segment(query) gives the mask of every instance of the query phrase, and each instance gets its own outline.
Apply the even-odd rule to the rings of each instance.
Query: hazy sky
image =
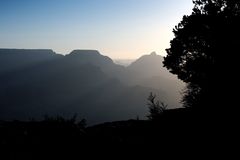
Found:
[[[74,49],[97,49],[103,54],[113,58],[136,58],[143,54],[147,54],[155,50],[159,54],[165,55],[165,49],[169,46],[169,42],[173,37],[172,29],[181,19],[184,14],[190,14],[193,6],[191,0],[0,0],[0,48],[49,48],[59,53],[65,54]]]

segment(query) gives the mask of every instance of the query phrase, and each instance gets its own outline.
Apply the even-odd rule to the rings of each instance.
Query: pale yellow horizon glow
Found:
[[[102,54],[108,56],[113,59],[136,59],[143,55],[148,54],[154,51],[158,54],[163,56],[167,55],[165,49],[170,48],[170,42],[174,37],[172,30],[181,20],[184,15],[189,15],[192,11],[192,0],[183,0],[179,1],[173,0],[108,0],[94,1],[83,1],[79,0],[69,1],[51,1],[43,0],[41,1],[28,1],[19,3],[20,5],[12,6],[10,2],[0,6],[2,13],[0,16],[1,22],[0,29],[0,48],[13,48],[36,49],[52,49],[57,53],[65,55],[76,49],[90,49],[97,50]],[[16,7],[15,11],[12,7]]]
[[[95,39],[93,41],[94,44],[97,44],[95,48],[92,48],[92,44],[76,43],[65,43],[66,49],[58,49],[59,47],[57,46],[52,48],[56,53],[63,54],[65,55],[70,53],[72,50],[79,49],[87,49],[98,50],[101,54],[109,57],[112,59],[136,59],[142,56],[143,55],[149,54],[154,51],[159,55],[164,56],[166,56],[166,51],[164,50],[170,47],[170,41],[173,37],[173,34],[169,28],[165,29],[161,29],[155,28],[157,29],[145,33],[144,36],[131,37],[129,38],[127,44],[125,40],[125,43],[121,42],[121,37],[118,37],[119,39],[113,42],[101,42],[101,40]],[[110,45],[103,47],[101,46],[101,43],[107,43]],[[75,41],[78,42],[78,40]]]

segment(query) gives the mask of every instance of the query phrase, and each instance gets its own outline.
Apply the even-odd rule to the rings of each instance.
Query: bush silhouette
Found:
[[[149,115],[147,115],[148,119],[151,120],[157,120],[162,113],[166,110],[167,106],[167,105],[162,102],[157,101],[159,100],[156,101],[156,95],[151,92],[147,100],[148,100],[148,105],[147,103],[149,110]]]

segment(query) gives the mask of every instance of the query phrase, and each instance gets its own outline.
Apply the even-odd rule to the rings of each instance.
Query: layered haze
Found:
[[[163,57],[154,52],[150,54],[141,57],[127,66],[117,65],[108,57],[101,54],[96,50],[75,50],[65,56],[58,54],[51,50],[33,50],[11,49],[0,49],[0,97],[1,101],[0,118],[7,120],[17,119],[26,120],[31,118],[42,119],[44,115],[70,117],[77,113],[79,117],[86,118],[90,124],[116,120],[129,119],[138,117],[145,119],[148,108],[146,104],[149,93],[152,92],[156,94],[160,100],[168,104],[169,108],[173,108],[180,107],[180,92],[185,84],[168,72],[162,65]]]

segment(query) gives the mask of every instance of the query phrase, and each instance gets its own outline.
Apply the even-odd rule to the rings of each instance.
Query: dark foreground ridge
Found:
[[[97,151],[103,150],[107,151],[114,150],[118,152],[124,152],[123,150],[140,148],[158,146],[158,149],[164,148],[168,150],[172,148],[173,149],[182,148],[184,145],[187,148],[203,146],[205,148],[218,145],[228,141],[230,137],[226,134],[223,134],[225,127],[221,122],[216,123],[208,118],[204,115],[197,114],[197,111],[189,108],[165,110],[158,120],[153,121],[147,120],[132,120],[109,122],[87,127],[85,127],[85,121],[76,122],[75,118],[67,120],[59,117],[55,118],[48,118],[42,121],[35,121],[21,122],[23,121],[0,122],[0,143],[3,148],[12,153],[11,155],[23,156],[30,155],[32,159],[33,157],[41,153],[41,155],[52,153],[56,156],[68,155],[70,151],[72,156],[81,156],[87,152],[94,153]],[[218,136],[221,136],[221,140],[219,140]],[[220,127],[216,124],[221,124],[221,127]]]

